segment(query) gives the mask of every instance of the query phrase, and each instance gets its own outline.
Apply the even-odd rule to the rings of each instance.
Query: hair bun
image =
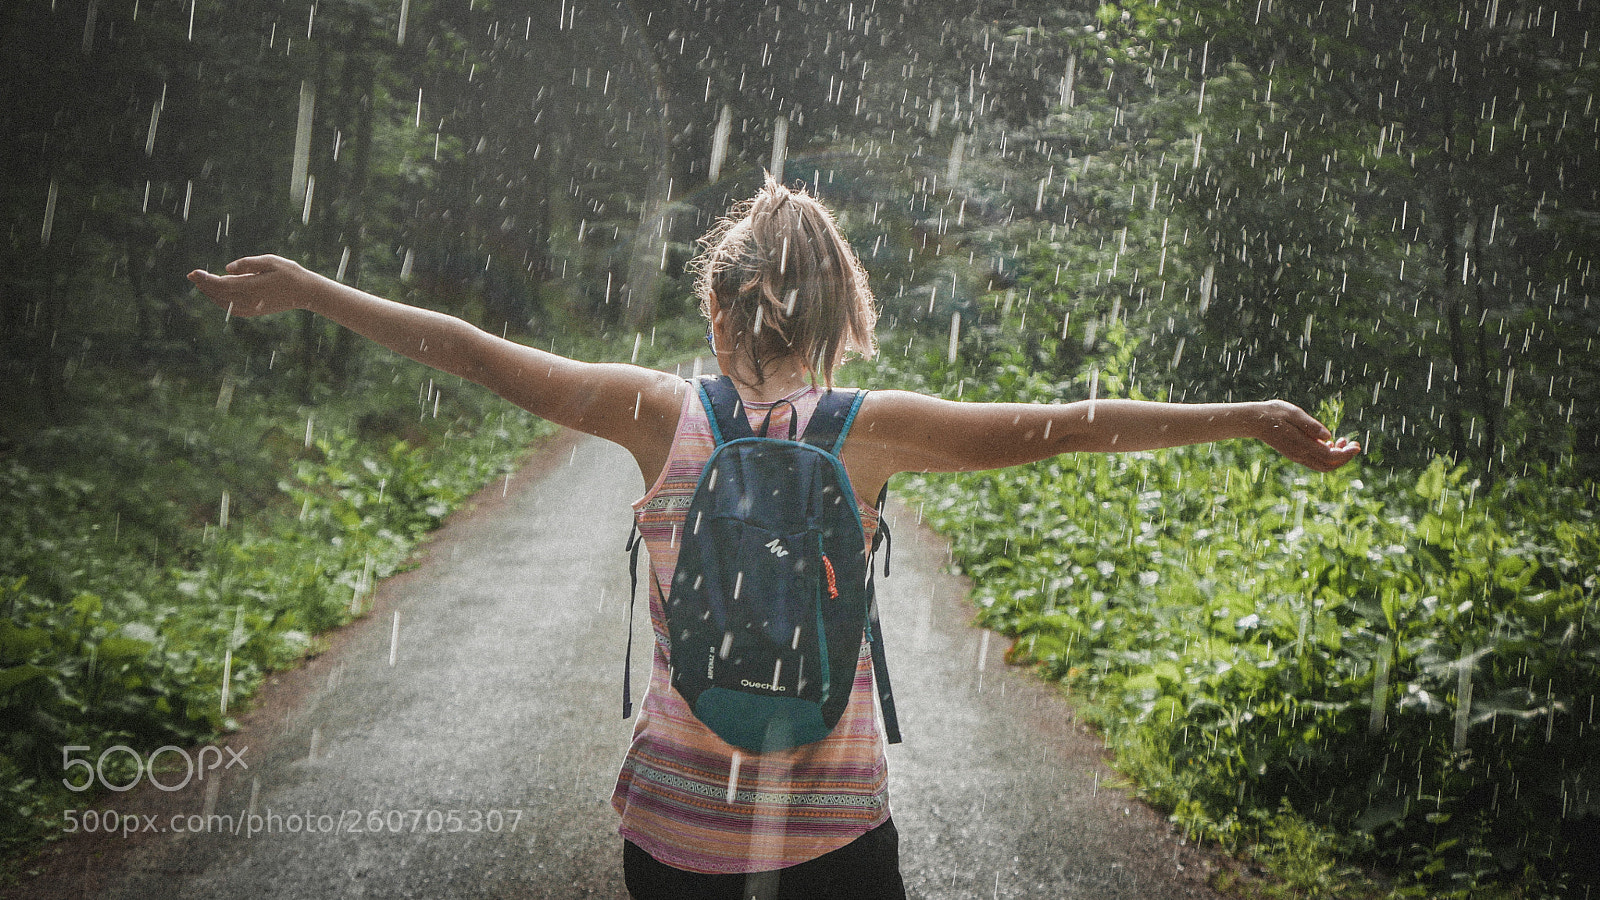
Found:
[[[692,264],[703,314],[712,317],[711,298],[716,297],[716,312],[731,316],[732,348],[750,364],[752,376],[758,384],[774,363],[798,355],[800,363],[831,386],[833,369],[851,353],[870,357],[877,349],[873,330],[877,316],[864,269],[827,208],[809,193],[784,186],[768,172],[764,184],[751,199],[738,204],[700,241],[706,249]],[[786,208],[792,215],[777,215]]]

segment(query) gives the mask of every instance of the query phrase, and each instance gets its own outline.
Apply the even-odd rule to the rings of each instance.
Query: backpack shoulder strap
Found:
[[[889,558],[891,550],[889,528],[885,511],[888,487],[886,482],[877,499],[879,518],[868,561],[867,590],[869,607],[868,636],[879,697],[879,704],[883,717],[888,743],[900,743],[902,739],[888,671],[875,590],[875,558],[880,545],[884,545],[884,576],[889,576]]]
[[[714,441],[718,445],[740,438],[754,436],[739,395],[730,378],[724,375],[708,376],[700,377],[695,384],[712,429]]]
[[[822,394],[802,436],[801,440],[825,450],[837,457],[867,391],[861,390],[828,390]]]
[[[874,574],[876,553],[880,545],[889,540],[888,525],[884,515],[888,486],[886,482],[877,499],[879,522],[871,547],[871,554],[867,561],[868,575],[866,587],[868,608],[867,633],[887,743],[901,743],[902,739],[887,664],[875,592]],[[829,390],[822,395],[808,424],[802,440],[838,456],[867,392],[863,390]],[[886,547],[884,563],[885,575],[888,576],[888,551]]]

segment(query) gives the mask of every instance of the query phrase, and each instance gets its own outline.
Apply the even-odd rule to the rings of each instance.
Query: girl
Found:
[[[651,560],[651,615],[656,641],[650,682],[612,800],[621,817],[625,880],[634,898],[904,897],[887,797],[883,741],[874,711],[870,652],[863,641],[853,690],[843,716],[828,737],[793,749],[743,758],[699,722],[670,683],[661,584],[670,584],[686,507],[714,444],[706,415],[689,381],[633,365],[584,363],[498,338],[451,316],[381,299],[318,275],[278,256],[237,259],[222,277],[197,269],[188,278],[217,305],[243,317],[307,308],[416,360],[482,385],[540,417],[620,444],[632,453],[649,488],[634,508]],[[731,378],[751,418],[771,416],[770,433],[781,435],[792,417],[802,430],[838,365],[849,355],[873,356],[876,314],[864,271],[827,209],[811,196],[771,180],[707,235],[697,266],[697,292],[719,368]],[[893,474],[905,471],[970,471],[1016,465],[1071,451],[1136,451],[1243,437],[1260,439],[1287,457],[1314,470],[1329,471],[1351,460],[1360,450],[1287,401],[1183,405],[1112,399],[1053,405],[965,403],[888,389],[866,396],[840,455],[858,498],[874,498]],[[877,527],[878,511],[861,504],[869,542]]]

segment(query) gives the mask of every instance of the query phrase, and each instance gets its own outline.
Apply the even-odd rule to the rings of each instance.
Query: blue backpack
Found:
[[[900,742],[874,597],[873,569],[854,492],[838,454],[866,392],[830,390],[824,393],[800,439],[791,415],[787,440],[765,435],[771,414],[753,431],[733,384],[726,376],[705,376],[694,382],[717,442],[690,503],[670,591],[664,591],[672,684],[703,723],[729,744],[753,752],[771,752],[810,743],[829,735],[841,716],[852,691],[863,633],[868,637],[888,741]],[[627,545],[636,594],[639,536],[635,529]],[[631,715],[630,675],[625,664],[624,719]],[[881,522],[871,551],[888,538],[887,525]]]

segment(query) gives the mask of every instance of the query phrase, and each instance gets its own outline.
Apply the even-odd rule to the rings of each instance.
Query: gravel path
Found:
[[[620,691],[628,579],[622,545],[628,531],[628,504],[643,488],[628,454],[602,441],[567,435],[542,452],[513,482],[493,488],[435,538],[421,567],[384,583],[371,617],[339,634],[329,652],[270,683],[229,743],[247,763],[177,792],[137,791],[105,800],[102,809],[153,816],[158,826],[208,809],[241,823],[239,833],[78,836],[60,843],[8,897],[625,897],[610,791],[632,724],[620,719]],[[910,894],[922,898],[1166,898],[1215,896],[1204,884],[1215,863],[1175,838],[1162,817],[1109,788],[1099,740],[1073,722],[1068,705],[1053,689],[1003,664],[1005,641],[970,627],[963,582],[942,572],[947,550],[938,538],[916,524],[916,511],[893,506],[893,576],[878,582],[887,643],[906,743],[890,747],[891,794]],[[647,671],[648,622],[642,608],[636,625],[635,672]],[[275,833],[246,834],[251,811]]]

